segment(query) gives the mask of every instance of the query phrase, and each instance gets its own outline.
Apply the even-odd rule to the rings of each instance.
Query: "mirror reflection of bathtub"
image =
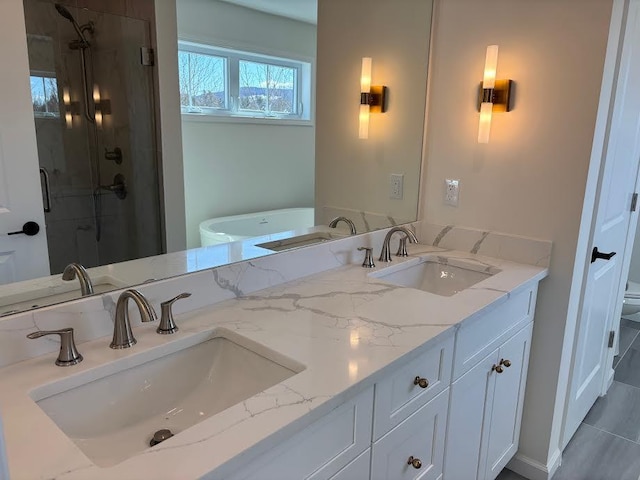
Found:
[[[208,219],[199,224],[201,244],[204,247],[241,241],[246,245],[251,244],[259,248],[275,251],[280,251],[318,243],[347,236],[350,231],[339,228],[330,228],[324,225],[314,226],[314,208],[289,208]]]

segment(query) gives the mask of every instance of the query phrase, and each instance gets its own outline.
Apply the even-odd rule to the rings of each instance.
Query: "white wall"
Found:
[[[325,206],[371,212],[413,221],[417,215],[416,207],[419,189],[420,169],[431,17],[431,1],[395,0],[390,8],[389,0],[351,0],[347,2],[333,1],[320,1],[318,11],[318,67],[316,157],[316,208]],[[360,140],[358,134],[361,59],[366,56],[372,57],[372,84],[389,86],[388,112],[382,114],[371,114],[369,140]],[[404,199],[389,199],[389,177],[391,173],[404,174]]]
[[[206,122],[201,119],[190,120],[185,117],[182,123],[187,230],[187,248],[200,246],[198,224],[207,218],[289,207],[312,207],[314,199],[314,127],[310,125],[269,125],[253,123]],[[231,47],[296,58],[314,59],[316,48],[316,29],[314,25],[275,16],[214,0],[178,0],[178,35],[182,39],[208,44]]]
[[[158,94],[160,106],[161,148],[160,154],[162,163],[161,175],[164,192],[164,211],[165,233],[167,252],[184,250],[186,246],[185,203],[182,144],[180,116],[177,49],[176,0],[155,0],[155,9],[157,44]]]
[[[543,0],[535,2],[520,0],[440,0],[436,12],[432,65],[430,104],[428,112],[426,167],[421,203],[422,217],[431,223],[460,225],[552,240],[553,250],[549,277],[542,283],[538,300],[519,455],[545,466],[558,449],[563,398],[556,398],[556,391],[566,389],[566,379],[560,375],[570,290],[600,89],[612,2],[608,0],[580,0],[578,9],[576,0]],[[515,79],[515,108],[511,113],[495,115],[489,145],[477,144],[478,114],[476,110],[477,85],[481,81],[486,45],[500,44],[498,77]],[[460,203],[458,208],[446,206],[442,202],[444,178],[461,179]]]

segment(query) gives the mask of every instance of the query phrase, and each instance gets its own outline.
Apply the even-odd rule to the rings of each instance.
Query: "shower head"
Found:
[[[89,43],[83,33],[82,28],[78,24],[73,16],[67,8],[60,4],[56,3],[54,5],[59,14],[71,22],[84,47],[89,46]]]
[[[75,19],[74,18],[67,8],[61,5],[56,3],[55,7],[59,14],[61,15],[68,20],[75,23]]]

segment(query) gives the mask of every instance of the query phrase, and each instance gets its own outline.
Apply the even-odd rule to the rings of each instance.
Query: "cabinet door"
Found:
[[[447,389],[402,422],[373,445],[371,468],[371,480],[438,480],[442,478],[442,473],[447,414],[449,397],[449,389]],[[410,457],[416,459],[415,466],[409,461]]]
[[[487,448],[487,471],[486,478],[494,479],[516,452],[518,448],[522,410],[526,380],[532,330],[532,323],[504,344],[499,350],[499,356],[503,363],[511,365],[496,377],[492,419]]]
[[[368,449],[336,474],[329,479],[331,480],[368,480],[370,475],[370,469],[371,449]]]
[[[208,480],[299,480],[303,479],[326,480],[330,478],[368,449],[371,440],[373,405],[373,388],[369,388],[333,410],[309,426],[255,459],[251,457],[248,461],[238,458],[204,478]],[[368,469],[363,478],[368,479]]]
[[[489,427],[491,423],[491,409],[497,373],[491,369],[499,361],[497,348],[451,385],[451,398],[447,431],[446,450],[444,476],[445,480],[483,480],[486,468],[486,442],[489,436]]]

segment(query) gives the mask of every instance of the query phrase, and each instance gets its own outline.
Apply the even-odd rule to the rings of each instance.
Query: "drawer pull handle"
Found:
[[[503,373],[504,369],[502,366],[503,365],[493,365],[492,367],[492,371],[496,371],[498,374]]]
[[[512,364],[510,360],[501,359],[500,364],[500,365],[504,365],[504,367],[509,368]]]
[[[429,385],[429,383],[427,379],[426,378],[422,378],[418,376],[416,376],[413,383],[415,384],[413,385],[418,385],[423,389],[428,387]]]
[[[422,467],[422,463],[421,460],[412,456],[410,456],[407,462],[408,465],[412,465],[415,469],[419,469]]]

